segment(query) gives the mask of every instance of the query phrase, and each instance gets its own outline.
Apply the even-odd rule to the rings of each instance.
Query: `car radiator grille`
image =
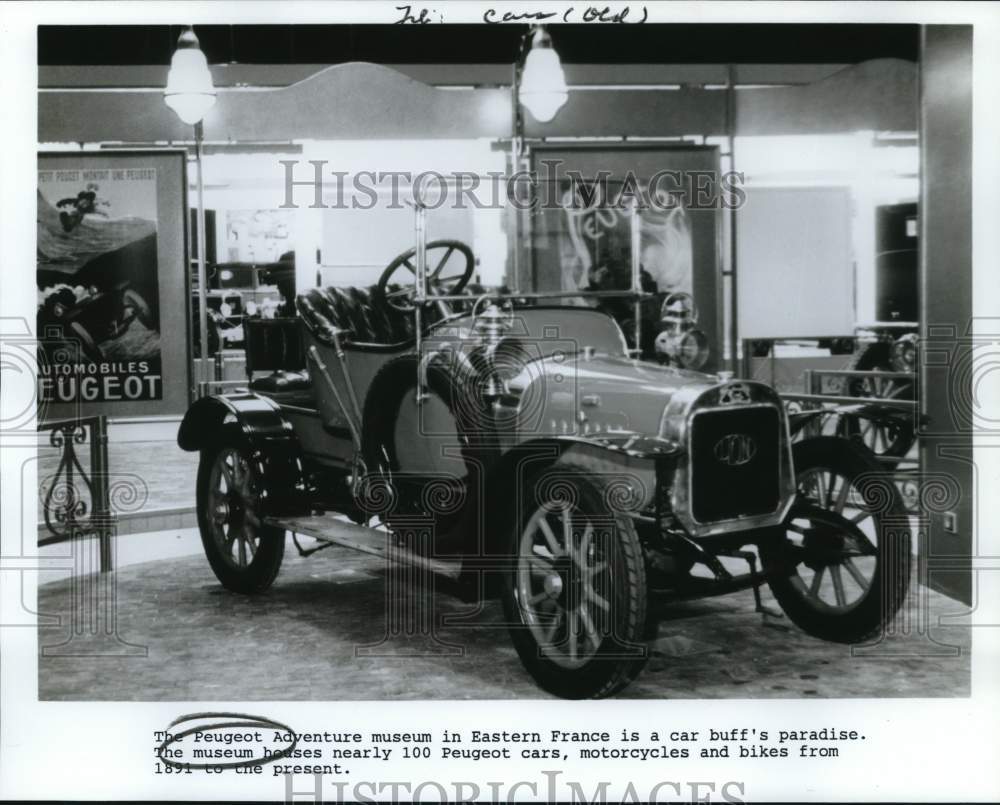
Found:
[[[773,407],[736,407],[699,412],[694,416],[690,434],[690,486],[692,514],[696,521],[704,523],[772,513],[778,508],[780,496],[780,474],[781,424],[779,412]]]

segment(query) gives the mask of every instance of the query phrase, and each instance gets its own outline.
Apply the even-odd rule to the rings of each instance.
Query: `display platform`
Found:
[[[444,591],[445,580],[434,577],[435,591],[427,607],[414,592],[428,578],[412,568],[387,568],[383,560],[336,546],[303,560],[289,541],[279,577],[269,592],[253,598],[223,590],[200,553],[123,566],[116,573],[118,634],[131,645],[147,647],[146,656],[39,656],[39,700],[212,701],[542,698],[546,696],[524,671],[502,625],[500,604],[489,602],[481,612]],[[911,634],[892,637],[864,657],[847,646],[811,638],[783,620],[765,619],[754,610],[753,593],[747,592],[675,605],[666,610],[651,660],[640,678],[621,695],[625,698],[742,698],[949,697],[969,695],[971,630],[935,626],[927,639],[911,622]],[[75,580],[64,579],[39,586],[38,611],[68,621]],[[965,611],[964,605],[913,584],[911,594],[928,596],[928,621],[935,625]],[[60,643],[67,627],[40,627],[39,646]],[[435,634],[436,640],[421,632],[421,623],[439,622],[452,620]],[[187,531],[175,536],[189,550],[197,550],[197,533]],[[408,613],[411,619],[390,623],[386,614]],[[400,636],[378,642],[393,627]],[[765,590],[765,603],[776,607]],[[877,661],[892,653],[893,662]]]

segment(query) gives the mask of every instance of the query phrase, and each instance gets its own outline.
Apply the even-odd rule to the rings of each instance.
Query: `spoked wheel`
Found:
[[[915,441],[915,431],[912,419],[902,416],[878,420],[847,416],[842,419],[839,426],[839,434],[865,445],[877,456],[893,458],[904,458]],[[850,379],[847,384],[847,393],[854,397],[911,401],[915,399],[915,378],[882,377],[874,374],[868,377]],[[877,372],[893,372],[889,354],[889,347],[885,344],[873,344],[858,358],[853,369]]]
[[[224,446],[203,451],[199,466],[198,489],[198,517],[201,536],[206,555],[217,578],[228,589],[242,593],[259,593],[270,587],[280,568],[284,551],[284,531],[262,524],[259,511],[260,486],[258,478],[245,450],[235,446]]]
[[[794,460],[797,473],[797,498],[776,540],[761,543],[761,559],[771,575],[770,590],[791,620],[810,634],[828,640],[851,643],[871,637],[884,628],[902,605],[908,588],[910,563],[910,533],[898,492],[879,462],[858,446],[838,438],[822,437],[794,444]]]
[[[557,666],[570,669],[579,668],[595,655],[600,646],[601,636],[610,632],[608,591],[610,587],[608,562],[606,554],[606,532],[596,541],[594,525],[586,521],[574,523],[574,512],[568,504],[552,510],[539,509],[529,522],[521,537],[517,578],[517,595],[523,618],[536,642]]]
[[[637,533],[632,519],[611,509],[601,476],[587,473],[584,468],[566,463],[536,476],[522,517],[511,535],[512,568],[505,574],[503,601],[512,639],[524,665],[543,689],[566,698],[605,697],[621,689],[639,673],[646,661],[647,613],[645,569]]]

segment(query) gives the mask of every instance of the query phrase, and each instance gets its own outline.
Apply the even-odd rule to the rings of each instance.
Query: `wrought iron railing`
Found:
[[[49,536],[40,538],[38,544],[42,546],[85,537],[94,537],[99,541],[100,571],[107,572],[113,569],[111,543],[117,529],[117,517],[111,508],[109,483],[107,418],[103,415],[38,423],[39,433],[47,432],[50,446],[59,450],[59,462],[54,474],[39,481],[42,498],[42,517]],[[89,449],[89,467],[85,467],[78,451],[85,444]]]

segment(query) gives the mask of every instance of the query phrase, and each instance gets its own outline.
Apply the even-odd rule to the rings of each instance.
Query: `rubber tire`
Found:
[[[624,584],[616,586],[614,610],[622,613],[616,631],[622,642],[644,645],[644,649],[639,656],[601,658],[600,654],[616,648],[622,653],[617,643],[606,638],[597,651],[599,655],[579,669],[564,669],[542,656],[530,631],[522,621],[515,591],[519,542],[524,527],[540,503],[534,491],[544,486],[546,476],[555,473],[561,478],[570,478],[578,491],[580,501],[602,517],[609,516],[604,502],[606,486],[584,459],[575,458],[557,462],[529,477],[522,500],[528,503],[509,526],[507,554],[512,566],[503,572],[501,584],[501,601],[513,644],[524,666],[541,688],[557,696],[569,699],[602,698],[612,695],[626,687],[644,668],[650,653],[648,643],[656,633],[648,621],[648,599],[645,562],[634,520],[624,515],[615,516],[617,539],[615,578],[624,578]]]
[[[771,592],[789,619],[810,635],[833,642],[856,643],[865,641],[880,633],[898,612],[906,597],[910,580],[911,542],[909,530],[892,529],[884,534],[879,526],[883,514],[875,513],[877,533],[882,533],[878,546],[877,567],[866,597],[849,611],[839,614],[817,611],[801,594],[792,583],[790,574],[772,576],[769,581]],[[884,469],[867,448],[837,437],[818,437],[793,444],[793,456],[796,473],[815,467],[825,466],[853,479],[865,473],[885,473]],[[771,573],[784,564],[783,538],[760,543],[761,560],[765,572]],[[892,498],[884,513],[894,518],[907,516],[896,486],[890,483]]]
[[[231,442],[222,442],[201,451],[197,476],[197,519],[202,543],[209,563],[215,575],[225,588],[236,593],[251,595],[263,593],[272,585],[281,567],[285,546],[285,532],[280,529],[262,526],[260,542],[255,556],[245,570],[240,571],[230,566],[225,560],[217,547],[206,517],[205,500],[212,466],[219,452],[236,446]],[[253,463],[248,461],[253,472]]]

